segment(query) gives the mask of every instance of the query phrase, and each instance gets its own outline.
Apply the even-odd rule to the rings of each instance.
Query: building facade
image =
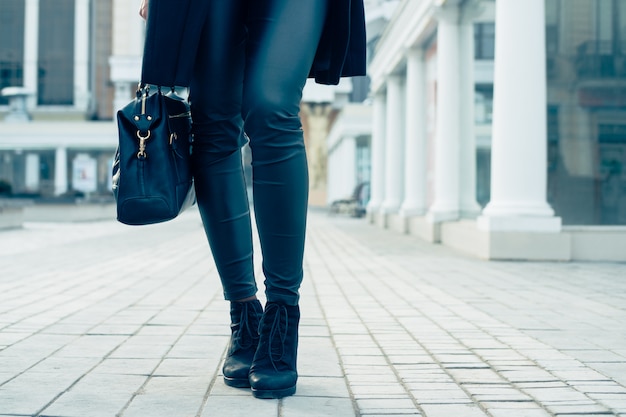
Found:
[[[369,98],[370,76],[361,78],[342,79],[339,86],[335,90],[335,95],[332,105],[336,110],[325,139],[327,173],[327,183],[326,204],[332,206],[334,202],[357,199],[357,204],[362,205],[367,203],[372,172],[372,106]],[[375,54],[376,45],[386,29],[399,3],[399,0],[365,0],[366,12],[368,63]],[[366,89],[367,93],[360,91]]]
[[[378,42],[368,71],[371,79],[371,197],[368,207],[368,219],[377,225],[417,235],[487,259],[592,260],[626,260],[626,225],[624,214],[626,207],[626,141],[623,58],[626,1],[620,0],[402,0]]]
[[[23,87],[27,95],[27,108],[34,117],[45,118],[47,114],[57,115],[60,111],[71,117],[94,119],[111,119],[111,107],[108,58],[111,54],[112,0],[1,0],[0,5],[0,87]],[[0,112],[7,112],[8,97],[0,97]]]
[[[126,105],[133,96],[140,74],[145,25],[138,14],[140,0],[0,0],[0,89],[11,94],[0,97],[0,183],[9,184],[14,195],[53,197],[83,193],[100,196],[110,196],[110,164],[117,142],[114,117],[116,110]],[[337,112],[337,96],[349,101],[359,95],[361,102],[367,93],[367,85],[363,82],[354,89],[350,80],[345,80],[340,89],[311,84],[306,90],[301,114],[309,158],[311,204],[323,206],[326,202],[326,138],[329,126]],[[247,179],[251,176],[249,151],[245,156]]]
[[[139,77],[144,25],[138,14],[139,1],[117,0],[0,0],[0,89],[3,93],[0,97],[0,182],[9,186],[14,196],[51,197],[82,195],[110,197],[110,163],[118,142],[114,119],[115,111],[130,100]]]
[[[369,56],[369,77],[344,80],[339,87],[313,86],[306,88],[302,113],[310,165],[312,203],[325,205],[350,196],[360,183],[369,183],[368,220],[379,226],[413,234],[489,259],[593,259],[626,260],[626,121],[626,0],[366,0]],[[138,0],[0,0],[0,88],[8,94],[0,96],[0,181],[10,184],[15,194],[57,196],[76,193],[110,195],[110,163],[117,140],[113,113],[131,98],[140,73],[144,25],[137,14]]]

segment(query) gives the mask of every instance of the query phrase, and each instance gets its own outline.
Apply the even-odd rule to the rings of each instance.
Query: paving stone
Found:
[[[566,387],[568,388],[532,388],[524,389],[523,391],[537,400],[541,402],[559,401],[567,401],[571,402],[576,401],[585,401],[589,398],[584,394],[572,388]]]
[[[154,376],[167,377],[178,377],[189,376],[209,378],[216,370],[216,362],[214,358],[208,358],[204,357],[196,358],[176,358],[168,357],[163,360],[154,371]],[[110,359],[112,362],[114,359]]]
[[[425,404],[421,406],[425,417],[448,417],[452,416],[475,417],[487,417],[488,415],[474,404]],[[511,414],[507,417],[513,417]]]
[[[101,373],[105,374],[124,375],[150,375],[161,362],[161,358],[106,358],[95,367],[92,372],[96,374]]]
[[[122,410],[129,398],[128,393],[105,394],[100,392],[95,391],[84,393],[69,394],[63,399],[57,401],[43,411],[45,416],[82,417],[86,416],[95,417],[107,417],[114,416]]]
[[[315,337],[301,337],[299,344],[298,364],[299,370],[299,374],[303,376],[338,377],[343,377],[343,372],[340,363],[340,359],[329,338]]]
[[[202,406],[203,400],[203,396],[189,396],[161,393],[158,395],[139,395],[135,397],[127,409],[121,414],[125,417],[143,417],[147,416],[156,417],[185,417],[197,415]]]
[[[168,358],[179,358],[188,359],[212,357],[220,358],[225,350],[229,339],[225,336],[218,337],[212,336],[185,335],[176,341],[167,355]]]
[[[552,413],[556,415],[569,414],[597,414],[604,413],[609,414],[610,410],[606,407],[594,403],[580,404],[564,403],[566,404],[546,404],[546,408]]]
[[[605,413],[596,414],[594,413],[588,413],[582,414],[578,413],[580,414],[560,414],[557,416],[562,417],[582,417],[580,416],[589,417],[599,417],[616,416],[621,417],[625,416],[623,414]]]
[[[515,387],[507,384],[484,384],[480,385],[464,384],[463,388],[471,394],[472,398],[482,403],[491,401],[498,402],[518,402],[531,401],[530,397]]]
[[[241,417],[257,416],[260,417],[277,417],[279,404],[277,400],[272,400],[260,401],[249,395],[245,397],[235,396],[213,396],[209,397],[205,405],[202,413],[202,417],[224,416]]]
[[[120,412],[131,398],[133,393],[142,386],[146,379],[146,376],[130,375],[119,375],[91,374],[82,380],[68,391],[62,395],[43,411],[44,415],[71,417],[82,417],[86,416],[95,417],[110,417]]]
[[[465,392],[459,388],[455,387],[451,389],[423,390],[411,390],[412,395],[420,405],[427,404],[454,404],[471,403],[473,402]]]
[[[556,376],[549,372],[538,367],[516,367],[516,369],[509,368],[507,369],[499,369],[497,373],[513,383],[534,382],[550,382],[559,380]]]
[[[385,396],[381,398],[375,398],[357,399],[356,402],[357,406],[362,413],[366,414],[375,411],[379,412],[383,410],[388,413],[394,410],[404,411],[409,410],[416,411],[417,408],[412,400],[406,396],[403,398],[394,398],[390,399]]]
[[[566,349],[564,352],[576,358],[580,361],[587,363],[588,362],[624,362],[625,360],[624,356],[611,351],[600,349],[574,350]]]
[[[619,413],[626,413],[626,396],[625,392],[620,394],[594,394],[593,399],[597,401],[604,406]]]
[[[452,377],[459,383],[498,383],[502,381],[502,377],[497,373],[490,369],[450,369],[449,372]]]
[[[328,417],[343,416],[347,417],[354,416],[358,416],[355,411],[352,401],[347,398],[329,398],[303,397],[296,396],[283,399],[281,410],[281,417]]]
[[[109,357],[116,358],[156,358],[163,357],[172,348],[174,341],[173,339],[168,340],[162,336],[135,336],[130,338],[117,349],[109,355]]]
[[[90,358],[103,358],[128,339],[126,336],[96,335],[83,335],[68,344],[55,353],[55,356],[61,357]]]
[[[423,415],[416,411],[406,411],[405,413],[385,414],[365,414],[361,413],[361,416],[366,417],[395,417],[393,416],[400,417],[414,417],[421,416]]]
[[[609,381],[610,379],[600,373],[590,369],[580,368],[582,369],[570,370],[553,370],[552,373],[560,379],[568,382],[579,381]]]
[[[586,394],[591,397],[596,394],[601,394],[618,393],[624,394],[624,387],[615,383],[611,381],[612,382],[603,382],[585,383],[577,384],[576,387],[577,390]]]
[[[2,407],[2,412],[9,414],[35,415],[49,404],[61,393],[68,389],[76,381],[77,375],[66,373],[29,373],[20,375],[0,387],[0,404]]]
[[[302,376],[300,375],[298,379],[297,392],[297,396],[310,397],[343,398],[350,398],[347,385],[345,379],[341,377],[316,377]]]
[[[521,409],[513,409],[507,408],[501,409],[497,408],[493,408],[488,410],[492,417],[550,417],[553,415],[548,412],[542,409],[537,408]]]

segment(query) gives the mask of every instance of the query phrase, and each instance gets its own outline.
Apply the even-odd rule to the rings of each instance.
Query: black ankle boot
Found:
[[[297,360],[298,328],[300,316],[299,306],[289,306],[271,302],[267,304],[261,321],[259,345],[252,364],[249,377],[253,395],[257,398],[271,399],[293,395],[296,390],[297,375],[296,364]]]
[[[243,388],[250,387],[248,376],[250,369],[259,341],[259,323],[263,313],[263,309],[259,300],[253,300],[245,302],[231,302],[231,307],[230,311],[231,319],[231,336],[229,345],[223,368],[224,381],[226,385]]]

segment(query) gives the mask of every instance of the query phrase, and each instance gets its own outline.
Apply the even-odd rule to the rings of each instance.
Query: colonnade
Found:
[[[496,36],[491,186],[491,200],[482,212],[476,201],[476,149],[474,129],[474,54],[473,19],[480,10],[480,2],[466,2],[461,5],[432,6],[421,19],[429,19],[436,24],[436,84],[434,96],[434,136],[430,138],[427,129],[429,112],[426,52],[432,51],[431,44],[424,43],[424,33],[412,34],[413,39],[384,39],[380,41],[411,46],[402,50],[403,57],[387,64],[374,57],[373,68],[372,186],[368,214],[372,221],[388,224],[390,218],[401,219],[406,228],[409,220],[417,217],[434,226],[465,219],[476,219],[477,228],[486,231],[510,231],[559,232],[561,223],[547,203],[545,34],[543,22],[545,13],[543,0],[498,0],[496,7]],[[430,25],[421,24],[425,31]]]

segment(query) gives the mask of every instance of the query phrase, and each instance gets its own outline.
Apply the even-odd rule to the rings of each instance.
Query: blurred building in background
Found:
[[[317,205],[350,202],[374,224],[441,243],[489,259],[599,259],[626,260],[626,120],[626,0],[365,0],[368,43],[368,76],[342,80],[338,87],[306,84],[301,111],[309,160],[311,203]],[[131,98],[140,73],[144,25],[137,13],[139,0],[0,0],[0,169],[0,194],[10,188],[14,195],[55,197],[79,193],[94,196],[110,196],[110,163],[117,141],[114,113]]]
[[[79,194],[110,196],[110,167],[117,140],[115,126],[112,122],[115,107],[113,98],[121,90],[126,93],[125,102],[131,97],[131,81],[137,83],[143,29],[141,20],[137,16],[137,3],[126,0],[0,0],[0,119],[5,119],[0,126],[0,181],[9,186],[14,195],[37,197],[70,196]],[[129,60],[134,60],[135,67],[130,71],[119,70]],[[124,79],[124,87],[120,86],[119,79]]]
[[[363,189],[363,195],[357,204],[364,207],[367,202],[371,169],[371,135],[372,131],[371,106],[369,98],[370,78],[366,76],[342,79],[337,87],[319,85],[310,80],[303,91],[302,116],[309,160],[310,182],[310,202],[314,205],[330,205],[334,202],[352,197],[355,190]],[[368,59],[373,56],[375,46],[390,20],[400,0],[365,0],[367,35]]]
[[[371,196],[367,210],[371,223],[416,235],[489,259],[626,260],[626,58],[626,0],[402,0],[376,46],[369,68],[372,101]]]
[[[115,124],[111,122],[116,110],[125,105],[133,95],[140,73],[144,26],[138,15],[139,0],[0,0],[0,88],[8,94],[0,99],[0,179],[11,186],[14,195],[53,197],[77,194],[110,195],[109,167],[116,144]],[[334,118],[344,103],[364,101],[368,94],[368,77],[344,81],[338,88],[310,84],[305,91],[302,108],[302,117],[308,151],[311,183],[311,204],[325,206],[327,189],[327,159],[326,136]],[[386,22],[376,16],[372,33],[380,32]],[[365,172],[369,164],[369,153],[361,152],[360,164]],[[369,142],[361,140],[361,150],[369,150]],[[385,2],[368,0],[368,3],[397,3],[397,0]],[[246,151],[245,156],[248,163],[251,155]],[[250,169],[247,165],[246,175],[250,179]]]

